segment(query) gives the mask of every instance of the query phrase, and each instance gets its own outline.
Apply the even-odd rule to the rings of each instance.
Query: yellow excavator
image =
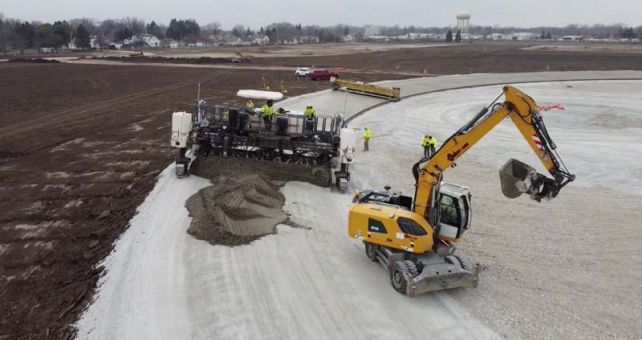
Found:
[[[574,180],[575,176],[569,172],[556,150],[556,146],[549,135],[534,100],[514,87],[506,86],[498,97],[455,133],[430,157],[421,159],[412,169],[416,184],[414,198],[390,191],[390,187],[386,186],[384,191],[364,190],[355,194],[348,216],[348,235],[364,242],[366,255],[370,260],[381,263],[388,271],[393,288],[400,293],[413,296],[428,292],[452,288],[477,287],[481,266],[456,253],[455,245],[471,226],[471,194],[468,188],[444,182],[442,173],[456,165],[456,161],[504,119],[508,116],[553,178],[541,174],[531,167],[511,158],[500,170],[500,180],[503,194],[512,199],[525,193],[538,202],[555,198],[563,187]],[[504,101],[498,102],[503,95]]]

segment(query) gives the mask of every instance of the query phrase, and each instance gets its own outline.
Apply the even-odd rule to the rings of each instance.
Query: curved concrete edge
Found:
[[[510,73],[478,74],[415,78],[403,80],[382,81],[375,84],[400,87],[402,92],[402,100],[420,95],[467,88],[523,83],[586,81],[642,80],[642,71],[623,71],[584,71],[550,72]],[[374,108],[394,102],[372,97],[364,96],[340,91],[325,90],[284,100],[279,104],[290,109],[303,111],[305,105],[314,105],[321,114],[332,114],[341,113],[349,121]],[[337,110],[342,105],[343,109]]]

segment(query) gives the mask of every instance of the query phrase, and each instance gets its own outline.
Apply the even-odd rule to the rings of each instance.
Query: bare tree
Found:
[[[133,35],[136,35],[141,34],[146,32],[146,24],[144,20],[139,18],[133,17],[126,17],[122,19],[123,24],[129,28]]]
[[[214,35],[218,35],[222,32],[221,25],[220,23],[216,22],[211,22],[203,27],[202,30],[203,34],[208,35],[206,36]]]
[[[91,18],[75,18],[68,21],[71,27],[75,30],[81,25],[91,34],[95,34],[97,30],[97,26],[95,20]]]

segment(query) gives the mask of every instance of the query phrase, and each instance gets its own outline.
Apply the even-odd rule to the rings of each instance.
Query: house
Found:
[[[353,42],[355,41],[355,37],[351,34],[348,34],[341,37],[341,41],[346,42]]]
[[[166,48],[170,48],[172,49],[177,48],[179,47],[179,43],[176,40],[167,38],[161,41],[161,47]]]
[[[252,42],[252,44],[261,46],[270,44],[270,40],[268,36],[257,36]]]
[[[138,34],[140,35],[135,35],[129,38],[124,40],[124,44],[126,45],[130,45],[141,44],[147,47],[150,47],[157,48],[161,46],[161,41],[157,37],[150,34]]]
[[[366,26],[365,29],[364,35],[366,39],[376,36],[380,36],[382,31],[382,28],[377,26]],[[372,39],[375,40],[377,39]]]
[[[97,50],[102,49],[101,43],[97,36],[95,35],[91,35],[90,38],[90,48],[95,49]]]

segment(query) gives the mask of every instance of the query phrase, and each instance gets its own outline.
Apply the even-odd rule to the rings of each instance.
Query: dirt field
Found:
[[[478,42],[457,44],[369,44],[323,45],[277,47],[248,47],[235,49],[227,47],[208,49],[150,51],[145,54],[151,58],[119,58],[114,60],[127,59],[128,62],[157,62],[165,57],[165,62],[219,64],[234,55],[233,51],[240,51],[251,57],[251,63],[240,65],[247,67],[293,67],[304,66],[327,67],[350,70],[354,72],[420,74],[462,74],[473,73],[526,72],[596,70],[642,70],[642,46],[636,45],[585,43],[568,44],[560,43],[543,44],[515,42]],[[97,56],[117,56],[122,54],[110,54],[97,54]]]
[[[93,267],[109,253],[113,242],[127,226],[136,209],[153,186],[156,174],[172,160],[173,154],[167,147],[171,112],[175,110],[192,110],[196,98],[197,82],[201,82],[203,98],[211,102],[236,104],[235,91],[240,88],[261,88],[263,76],[273,87],[285,80],[290,96],[326,88],[328,84],[295,80],[291,72],[263,72],[244,70],[213,70],[155,67],[120,67],[55,64],[27,64],[1,63],[0,68],[0,177],[0,314],[0,337],[19,338],[64,338],[74,333],[69,326],[90,297],[101,270]],[[390,74],[383,79],[395,78]]]
[[[129,67],[88,65],[0,63],[0,220],[0,338],[70,338],[75,332],[70,326],[91,297],[102,268],[94,268],[110,252],[113,242],[126,228],[137,207],[154,185],[156,175],[172,160],[172,152],[167,147],[171,111],[192,110],[195,100],[197,83],[201,82],[203,99],[222,104],[239,104],[234,95],[238,88],[261,88],[263,77],[274,88],[284,79],[290,96],[328,88],[328,84],[296,80],[291,71],[275,71],[134,66]],[[478,47],[461,45],[457,47],[440,47],[372,52],[329,57],[265,58],[254,60],[253,65],[324,65],[357,69],[378,70],[383,73],[341,74],[346,77],[370,81],[406,77],[395,73],[409,72],[420,73],[425,69],[430,73],[541,71],[548,65],[552,69],[642,69],[639,56],[612,52],[583,53],[547,51],[527,51],[499,46]]]
[[[254,64],[289,66],[301,66],[314,65],[320,67],[340,67],[358,70],[376,70],[394,72],[407,72],[437,74],[522,72],[596,70],[642,70],[641,48],[634,51],[614,49],[589,51],[566,49],[543,49],[526,50],[531,44],[514,43],[510,44],[489,43],[487,44],[461,44],[446,46],[383,51],[350,55],[332,56],[315,56],[296,58],[262,58],[253,60]]]

